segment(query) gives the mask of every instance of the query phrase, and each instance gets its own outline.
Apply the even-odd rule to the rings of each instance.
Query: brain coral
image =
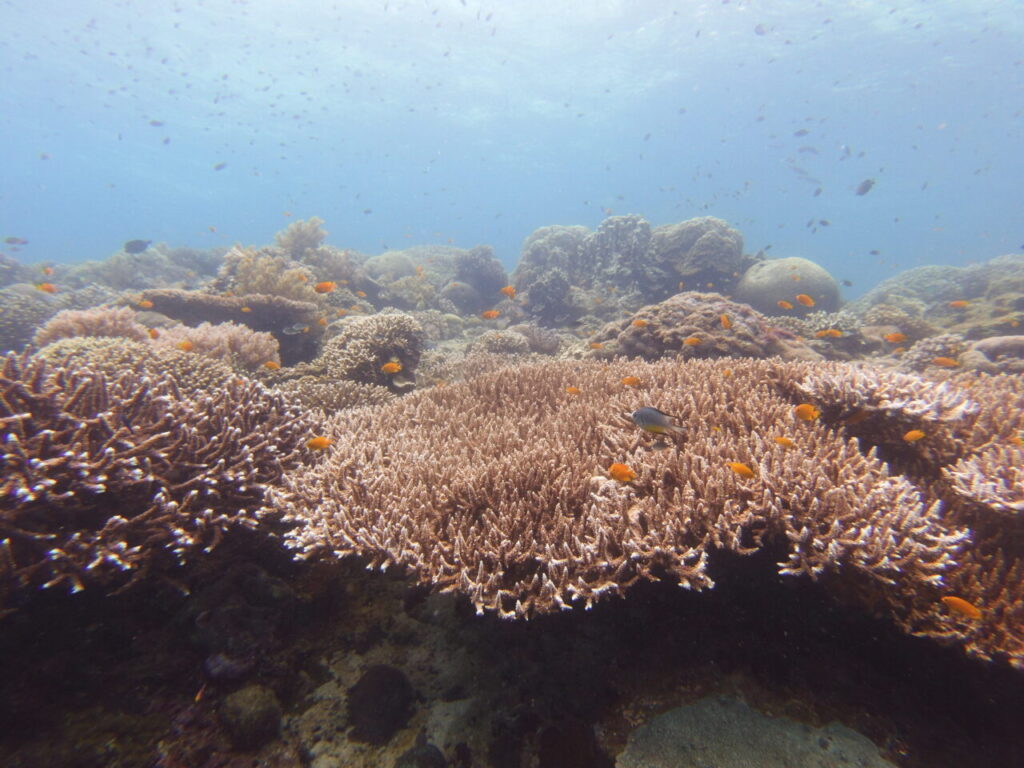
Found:
[[[796,335],[772,325],[766,318],[746,305],[731,301],[716,293],[685,292],[644,308],[631,317],[608,324],[591,338],[591,356],[601,358],[623,355],[653,360],[665,356],[700,358],[729,356],[746,357],[767,357],[775,355],[793,359],[819,359],[819,355],[812,350]]]

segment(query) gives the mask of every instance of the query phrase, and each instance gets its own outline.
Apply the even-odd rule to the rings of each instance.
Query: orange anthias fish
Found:
[[[982,618],[982,611],[968,601],[956,596],[943,596],[941,601],[951,612],[965,618],[973,620],[978,620]]]
[[[317,283],[314,287],[314,291],[320,294],[326,294],[334,291],[338,285],[333,281],[323,281]]]
[[[683,344],[687,346],[698,346],[701,342],[701,338],[694,336],[690,336],[683,340]]]
[[[744,478],[752,478],[756,475],[754,471],[751,467],[744,463],[738,462],[727,462],[727,466],[737,475]]]
[[[809,422],[818,419],[821,413],[820,409],[811,404],[804,403],[794,407],[794,414],[798,419]]]
[[[918,429],[907,431],[901,438],[906,442],[910,443],[918,441],[922,439],[926,436],[926,433]]]
[[[785,310],[791,310],[795,307],[791,302],[784,300],[779,300],[776,305]]]
[[[500,293],[504,294],[506,296],[510,299],[514,299],[516,295],[516,288],[512,285],[506,285],[500,289]]]
[[[969,306],[969,301],[965,300],[955,300],[949,302],[948,307],[956,309],[961,309],[965,308]]]
[[[316,436],[307,441],[306,446],[311,450],[322,451],[329,447],[334,441],[326,436]]]
[[[622,377],[621,382],[623,385],[636,388],[642,386],[642,381],[638,377],[634,376],[627,376],[623,378]]]
[[[186,339],[185,340],[179,341],[176,345],[177,348],[188,353],[194,349],[194,343]]]
[[[136,305],[141,309],[149,310],[153,308],[154,304],[151,300],[145,299],[141,299]]]
[[[843,336],[842,331],[832,328],[830,329],[823,329],[816,332],[815,335],[816,338],[838,338]]]
[[[628,483],[637,478],[637,473],[624,463],[615,462],[610,465],[607,470],[610,477],[615,480],[622,483]]]
[[[604,344],[600,342],[590,342],[589,346],[593,349],[602,349],[604,346]]]
[[[725,329],[728,330],[732,328],[732,322],[728,314],[722,313],[719,318],[721,326]]]
[[[947,357],[936,357],[931,360],[931,363],[936,366],[951,368],[959,366],[959,362],[953,358]]]
[[[58,288],[54,284],[47,282],[43,282],[35,284],[35,288],[40,291],[50,294],[54,294],[58,292]]]
[[[487,310],[481,313],[481,317],[484,319],[494,319],[500,316],[500,311],[492,309],[491,310]]]
[[[805,293],[801,293],[796,295],[796,301],[802,305],[808,307],[814,307],[816,303],[812,297]]]
[[[773,438],[775,443],[783,447],[787,448],[791,448],[796,447],[796,443],[791,439],[787,437],[783,436],[777,436]]]
[[[396,374],[402,370],[402,366],[400,362],[394,361],[390,361],[385,363],[381,367],[381,371],[388,374]]]
[[[281,368],[280,364],[273,360],[269,360],[265,362],[264,361],[263,366],[265,369],[273,371],[278,370]]]
[[[577,395],[581,394],[581,390],[577,387],[573,386],[568,386],[565,391],[571,395]]]
[[[160,334],[158,330],[154,328],[147,329],[147,334],[149,338],[154,339],[158,338]]]
[[[360,290],[355,290],[355,295],[360,298],[366,298],[367,294],[364,291]]]
[[[894,332],[887,334],[883,337],[885,341],[894,344],[898,344],[906,341],[908,337],[904,334],[899,332]]]
[[[648,321],[642,318],[637,318],[632,321],[631,325],[638,328],[642,328],[648,326]]]

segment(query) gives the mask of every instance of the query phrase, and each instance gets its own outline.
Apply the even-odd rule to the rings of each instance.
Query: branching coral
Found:
[[[0,372],[0,422],[3,432],[3,480],[0,486],[0,599],[29,586],[66,587],[75,592],[89,585],[119,587],[153,571],[171,568],[217,545],[226,531],[237,526],[256,527],[266,487],[299,462],[299,448],[313,426],[288,399],[251,381],[236,376],[215,393],[183,397],[170,377],[152,378],[128,370],[115,380],[74,362],[51,367],[44,360],[8,355]]]
[[[816,359],[820,356],[812,350],[796,335],[772,325],[765,317],[748,306],[731,301],[716,293],[687,292],[678,294],[660,303],[642,308],[635,315],[608,324],[592,337],[592,357],[610,358],[616,355],[636,356],[649,360],[667,356],[698,358],[731,356],[746,357],[767,357],[773,355],[799,359]]]
[[[138,341],[147,341],[147,328],[136,321],[136,313],[128,307],[97,307],[92,309],[78,310],[64,310],[58,313],[37,330],[33,338],[33,343],[40,347],[63,338],[90,336],[123,338]]]
[[[246,326],[230,322],[213,325],[204,322],[193,328],[181,325],[161,330],[154,344],[158,346],[180,348],[187,344],[188,351],[223,361],[243,369],[257,370],[269,362],[280,364],[278,341],[270,333],[254,331]]]
[[[339,333],[326,343],[319,357],[301,369],[301,373],[318,374],[331,379],[343,379],[397,389],[407,388],[411,383],[425,340],[423,329],[411,316],[398,312],[348,318],[340,322]],[[390,372],[384,367],[389,363],[397,363],[401,368]]]
[[[243,249],[236,246],[225,255],[218,279],[237,295],[246,296],[253,294],[274,296],[294,301],[307,302],[316,301],[317,295],[313,288],[317,281],[309,268],[298,264],[272,250]]]

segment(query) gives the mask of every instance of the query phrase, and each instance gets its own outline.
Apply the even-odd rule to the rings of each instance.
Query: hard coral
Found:
[[[384,386],[396,391],[409,388],[423,348],[425,337],[422,327],[411,316],[398,312],[347,318],[339,322],[339,333],[328,341],[319,357],[303,369],[303,373],[320,374],[332,379],[344,379],[363,383]],[[401,364],[401,369],[393,374],[383,368],[389,361]]]
[[[146,327],[136,321],[136,312],[127,307],[98,307],[84,310],[62,310],[40,327],[33,336],[33,343],[40,347],[63,338],[90,336],[95,337],[113,337],[145,342],[148,338]]]
[[[728,356],[747,357],[768,357],[774,355],[799,359],[816,359],[820,357],[795,335],[773,326],[766,318],[748,306],[731,301],[716,293],[684,292],[657,304],[645,307],[631,317],[608,324],[591,338],[591,343],[603,346],[591,349],[590,356],[604,358],[622,355],[652,360],[664,357],[703,358]]]
[[[278,341],[270,333],[254,331],[247,326],[229,322],[214,324],[204,322],[193,328],[181,325],[163,329],[153,343],[158,347],[179,348],[186,343],[190,352],[212,358],[249,371],[258,370],[269,362],[280,364]]]
[[[298,448],[311,432],[311,423],[288,400],[256,383],[236,376],[215,393],[184,397],[169,377],[151,378],[129,370],[116,379],[72,362],[52,367],[42,360],[8,354],[0,371],[0,423],[3,429],[4,478],[0,488],[0,598],[30,587],[65,587],[75,592],[87,586],[121,587],[153,571],[169,570],[216,546],[226,531],[238,526],[255,528],[267,486],[300,462]]]

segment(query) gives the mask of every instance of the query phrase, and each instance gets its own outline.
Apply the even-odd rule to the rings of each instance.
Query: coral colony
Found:
[[[623,685],[600,712],[539,686],[525,699],[549,702],[513,725],[499,717],[441,727],[443,705],[472,696],[499,703],[503,688],[483,681],[445,684],[427,671],[455,663],[433,632],[442,625],[468,657],[531,637],[559,656],[556,621],[581,638],[610,610],[633,611],[628,624],[667,619],[645,607],[657,582],[702,600],[709,617],[759,589],[805,588],[851,621],[874,622],[898,641],[957,651],[946,658],[1012,675],[1024,670],[1024,348],[1020,333],[1023,257],[1011,254],[976,266],[912,270],[841,306],[837,280],[809,260],[744,254],[740,232],[710,216],[657,228],[636,215],[610,216],[596,229],[550,225],[530,234],[510,275],[488,247],[422,246],[370,256],[328,245],[320,219],[296,221],[269,246],[204,253],[146,242],[99,263],[37,267],[10,265],[0,288],[0,420],[0,610],[15,636],[57,615],[93,627],[117,601],[170,593],[147,608],[169,613],[152,625],[182,627],[138,653],[180,643],[169,664],[194,690],[151,690],[156,729],[135,729],[142,754],[161,753],[159,766],[192,764],[237,750],[275,750],[283,765],[308,758],[323,717],[353,728],[331,742],[337,764],[461,765],[510,745],[552,767],[563,737],[598,764],[626,740],[616,729],[642,721],[643,696]],[[707,664],[679,675],[694,687],[659,693],[662,710],[716,689]],[[906,738],[928,743],[928,729],[867,724],[875,740],[897,757]],[[383,650],[399,635],[418,646],[417,664],[398,671]],[[715,642],[697,621],[672,642],[701,637],[714,657]],[[572,663],[601,665],[596,634]],[[552,670],[531,661],[515,676],[543,682]],[[30,688],[33,661],[7,679]],[[313,657],[326,659],[321,670],[288,666]],[[536,741],[524,734],[529,717],[544,724]],[[398,576],[358,575],[349,562]],[[433,617],[409,624],[424,603]],[[835,718],[841,705],[818,701]]]

